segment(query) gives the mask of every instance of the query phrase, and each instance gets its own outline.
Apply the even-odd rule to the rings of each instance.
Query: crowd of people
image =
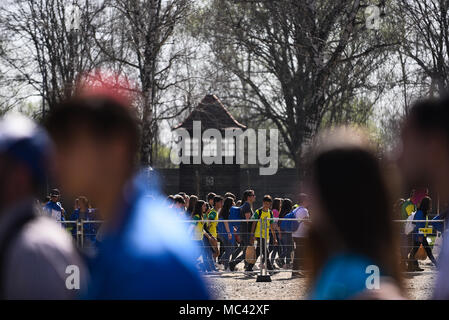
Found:
[[[403,233],[394,226],[394,198],[384,162],[380,160],[378,150],[363,130],[346,127],[328,129],[317,135],[308,155],[302,193],[298,195],[298,203],[264,194],[261,208],[254,208],[256,193],[246,189],[241,200],[231,193],[220,195],[209,193],[205,200],[182,193],[166,198],[150,187],[138,169],[139,127],[135,111],[125,101],[104,93],[82,94],[63,102],[46,117],[43,128],[25,117],[8,115],[0,120],[0,296],[9,299],[207,299],[211,297],[201,272],[215,272],[219,264],[223,270],[238,270],[243,261],[244,271],[252,271],[260,255],[262,267],[272,271],[281,268],[293,269],[293,277],[308,276],[310,299],[401,299],[406,297],[402,279],[401,266],[410,271],[422,270],[414,259],[423,249],[432,262],[438,266],[438,278],[435,284],[434,299],[449,299],[449,248],[446,229],[448,216],[444,210],[432,223],[427,218],[432,210],[432,204],[427,192],[415,191],[408,200],[398,201],[397,209],[410,224],[405,223]],[[441,98],[419,101],[412,107],[404,122],[401,134],[402,149],[394,162],[407,185],[427,186],[439,196],[441,203],[449,203],[449,99]],[[90,215],[104,222],[97,255],[84,257],[75,247],[69,233],[53,221],[86,220]],[[59,202],[59,190],[52,190],[40,211],[35,200],[51,173],[66,197],[79,200],[70,216]],[[443,245],[438,260],[434,258],[427,239],[429,224],[443,234]],[[67,287],[67,266],[76,266],[80,275],[78,284]],[[380,279],[374,282],[375,291],[367,287],[367,271],[377,267]],[[91,210],[88,199],[95,203],[96,210]],[[399,239],[403,245],[407,250],[400,250]]]
[[[170,195],[167,199],[168,205],[176,209],[180,217],[194,221],[189,228],[189,233],[191,237],[202,249],[200,253],[201,257],[199,269],[206,272],[214,272],[218,270],[217,265],[222,265],[224,270],[235,271],[238,265],[244,261],[244,271],[253,271],[255,261],[261,256],[260,267],[273,271],[277,269],[294,269],[292,277],[303,276],[299,271],[304,259],[303,255],[309,217],[308,208],[308,197],[305,193],[300,194],[298,204],[293,205],[292,200],[279,198],[272,199],[271,195],[264,195],[261,208],[253,209],[256,197],[254,190],[246,190],[241,200],[237,200],[236,196],[229,191],[222,196],[209,192],[205,200],[201,200],[195,195],[188,196],[184,191],[176,195]],[[255,256],[250,248],[253,248],[256,241]]]

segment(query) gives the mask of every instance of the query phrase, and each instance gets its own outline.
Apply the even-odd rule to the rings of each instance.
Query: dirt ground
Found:
[[[291,272],[280,272],[271,276],[272,282],[256,282],[256,274],[233,273],[212,275],[207,275],[206,278],[211,292],[216,299],[229,300],[272,300],[291,300],[304,299],[307,297],[306,286],[306,279],[302,278],[291,279]],[[419,273],[404,273],[404,285],[409,299],[425,300],[431,298],[434,283],[436,276],[436,271],[429,260],[420,263],[420,265],[426,271]]]

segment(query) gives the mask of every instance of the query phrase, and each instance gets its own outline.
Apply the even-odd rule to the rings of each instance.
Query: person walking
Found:
[[[262,268],[266,260],[268,270],[274,270],[270,260],[268,258],[268,249],[267,247],[270,236],[270,230],[274,239],[274,243],[277,244],[273,224],[272,226],[273,212],[271,211],[272,197],[266,194],[263,198],[263,204],[262,208],[256,210],[252,218],[252,219],[258,221],[252,223],[251,238],[250,245],[253,245],[255,237],[257,243],[255,260],[257,261],[258,257],[261,256],[261,262]],[[247,270],[252,272],[254,264],[248,264]]]
[[[298,223],[298,227],[292,233],[292,238],[295,245],[294,257],[293,262],[293,270],[292,277],[298,277],[303,275],[298,271],[304,269],[304,264],[306,244],[308,233],[308,228],[309,222],[301,219],[309,219],[309,214],[308,210],[309,202],[307,194],[301,193],[299,196],[299,201],[298,206],[293,212],[295,219],[299,219]]]
[[[226,221],[229,220],[230,210],[233,205],[234,207],[234,201],[232,197],[228,197],[223,201],[223,206],[219,213],[219,223],[217,227],[218,235],[219,239],[221,239],[220,246],[220,251],[223,254],[219,257],[219,261],[223,264],[225,270],[229,270],[229,262],[230,256],[234,247],[234,239],[231,225]]]
[[[280,220],[279,224],[280,230],[280,237],[281,241],[279,257],[276,261],[279,267],[287,269],[292,268],[291,259],[291,253],[293,249],[293,245],[294,245],[291,233],[291,225],[292,225],[291,221],[285,220]],[[279,213],[279,218],[283,219],[284,218],[288,219],[287,215],[292,212],[293,202],[289,199],[285,197],[282,201],[282,205],[280,215]]]
[[[252,205],[256,198],[254,190],[245,190],[243,194],[243,204],[240,208],[240,219],[245,220],[245,221],[240,223],[239,233],[240,243],[240,248],[238,249],[240,253],[235,259],[230,262],[229,267],[231,271],[234,271],[236,266],[241,262],[245,260],[246,248],[250,245],[250,239],[251,227],[250,220],[253,215]],[[249,271],[247,263],[245,262],[245,271]]]
[[[280,234],[279,222],[278,220],[281,208],[282,200],[281,198],[275,198],[274,200],[273,198],[272,208],[273,216],[274,220],[272,221],[273,227],[275,231],[275,237],[270,237],[269,244],[269,252],[271,265],[272,265],[274,269],[278,269],[275,265],[275,261],[277,254],[278,256],[280,252],[281,232]],[[277,239],[277,243],[275,244],[273,239]]]
[[[413,245],[409,255],[411,259],[415,260],[415,256],[421,245],[425,250],[428,257],[436,267],[436,260],[433,255],[432,250],[428,242],[426,233],[421,232],[422,228],[428,228],[428,215],[431,210],[431,201],[430,197],[426,196],[422,200],[420,205],[415,215],[413,220],[415,225],[414,229],[412,233],[413,237]],[[424,271],[424,269],[420,268],[418,264],[417,265],[409,264],[409,268],[408,271]]]

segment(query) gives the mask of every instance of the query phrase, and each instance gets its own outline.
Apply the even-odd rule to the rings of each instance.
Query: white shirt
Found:
[[[299,222],[299,226],[296,230],[292,232],[292,237],[297,238],[302,238],[307,236],[308,228],[308,227],[304,221],[297,221]],[[308,219],[309,215],[308,210],[304,207],[300,206],[294,210],[294,212],[296,219]]]
[[[87,283],[87,272],[81,259],[74,247],[68,232],[64,230],[54,221],[48,217],[38,216],[24,226],[20,233],[12,240],[7,249],[3,268],[4,294],[6,299],[74,299],[78,294],[80,290],[69,290],[66,286],[66,281],[69,275],[65,271],[70,264],[78,267],[80,272],[80,289],[84,289]],[[4,211],[0,216],[0,241],[2,241],[6,231],[12,224],[14,220],[26,215],[33,215],[33,201],[26,201]]]

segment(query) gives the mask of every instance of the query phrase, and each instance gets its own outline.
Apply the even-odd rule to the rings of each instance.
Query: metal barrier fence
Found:
[[[78,248],[88,250],[93,249],[96,247],[98,240],[98,231],[103,221],[97,220],[81,220],[65,221],[58,221],[64,229],[70,233],[72,237]]]
[[[304,270],[305,262],[305,252],[306,232],[293,232],[282,222],[298,222],[300,228],[304,221],[306,226],[310,219],[300,219],[274,218],[273,219],[245,220],[215,220],[185,221],[192,223],[228,223],[234,227],[234,223],[259,223],[255,231],[260,227],[260,232],[257,236],[250,227],[243,229],[237,227],[232,236],[236,238],[233,244],[226,240],[227,234],[216,232],[219,243],[217,246],[218,254],[212,248],[212,252],[219,256],[216,258],[205,253],[206,259],[212,259],[214,264],[211,274],[215,273],[215,262],[221,262],[225,267],[218,273],[237,272],[254,272],[253,267],[259,266],[258,271],[262,277],[272,271],[277,272],[290,272],[300,276]],[[428,257],[433,261],[438,256],[442,241],[442,235],[446,227],[444,220],[392,220],[403,225],[400,228],[400,253],[403,266],[402,272],[412,272],[421,271],[415,258],[421,249],[426,250],[426,256],[417,259],[424,260]],[[249,263],[245,263],[244,270],[234,268],[245,260],[244,253],[248,246],[255,247],[255,258],[255,262],[247,269]],[[222,252],[227,250],[232,250],[231,256],[223,255],[227,261],[223,264]],[[406,233],[405,228],[407,224],[411,224],[413,230]],[[423,228],[414,227],[420,223],[429,224]],[[207,239],[204,249],[208,249],[212,247]],[[433,268],[428,272],[433,273],[437,270]],[[234,257],[236,251],[241,257]],[[408,264],[416,264],[412,269]],[[228,270],[225,265],[231,265]]]
[[[304,250],[305,238],[293,237],[289,223],[297,222],[299,224],[311,221],[307,219],[267,218],[266,219],[206,220],[185,220],[186,223],[191,224],[191,232],[199,223],[206,226],[203,236],[196,237],[196,241],[202,246],[203,250],[201,256],[197,258],[202,260],[203,267],[199,268],[211,274],[239,273],[258,273],[260,277],[265,277],[271,272],[290,272],[299,273],[304,263]],[[221,265],[220,269],[218,271],[217,265]]]
[[[256,273],[263,277],[273,271],[278,272],[292,272],[297,275],[304,269],[305,261],[304,250],[307,225],[311,220],[307,219],[267,218],[266,219],[206,220],[179,220],[187,224],[190,235],[202,248],[201,254],[197,259],[200,269],[211,274],[233,273],[237,272]],[[396,223],[400,223],[400,244],[401,262],[406,265],[417,264],[415,257],[422,246],[431,260],[438,255],[442,240],[442,234],[446,227],[444,220],[412,220],[413,231],[409,231],[411,220],[392,220]],[[98,240],[97,235],[103,221],[97,220],[79,220],[75,221],[59,221],[69,233],[70,232],[77,246],[83,249],[92,249],[96,247]],[[425,223],[424,228],[414,227],[420,223]],[[297,232],[298,228],[304,228],[304,232]],[[409,268],[409,272],[415,271]],[[202,226],[199,230],[198,224]]]
[[[432,267],[431,271],[423,272],[423,270],[419,265],[418,260],[426,260],[428,257],[435,266],[443,241],[443,234],[447,227],[445,220],[393,220],[394,223],[400,224],[399,228],[400,252],[401,265],[404,272],[412,273],[418,271],[421,273],[435,273],[436,269]]]

